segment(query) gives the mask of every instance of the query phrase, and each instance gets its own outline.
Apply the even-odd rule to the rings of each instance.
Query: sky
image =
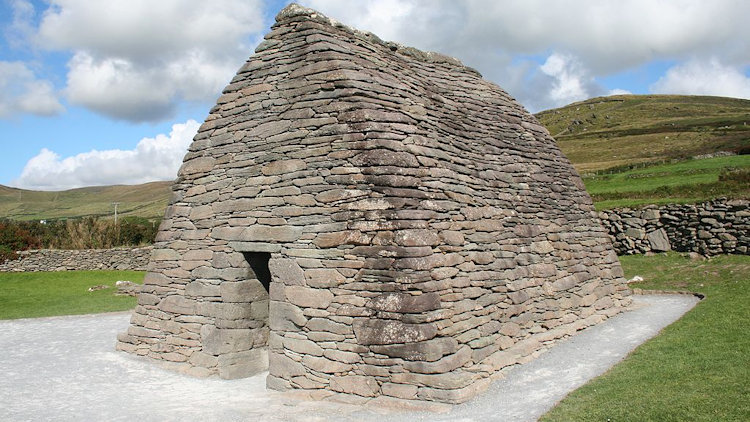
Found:
[[[95,185],[132,184],[174,179],[192,138],[225,86],[269,30],[275,16],[289,1],[279,0],[0,0],[0,184],[33,190],[60,190]],[[715,95],[750,99],[750,2],[743,0],[302,0],[298,2],[348,25],[373,32],[383,39],[456,57],[502,87],[533,113],[597,96],[620,94],[670,94]]]

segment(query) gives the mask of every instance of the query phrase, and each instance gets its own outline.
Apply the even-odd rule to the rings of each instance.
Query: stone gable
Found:
[[[118,337],[118,349],[175,363],[192,374],[238,378],[268,369],[267,387],[275,389],[322,389],[367,397],[384,396],[460,403],[477,394],[502,367],[525,361],[550,342],[618,313],[629,301],[620,264],[578,175],[539,122],[504,91],[454,59],[390,43],[339,24],[314,11],[293,4],[278,14],[275,25],[224,91],[194,139],[173,188],[173,198],[165,214],[130,328]]]

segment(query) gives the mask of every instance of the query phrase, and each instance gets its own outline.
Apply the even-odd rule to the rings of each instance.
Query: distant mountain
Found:
[[[594,98],[555,109],[540,112],[535,115],[555,138],[563,151],[581,173],[635,164],[687,159],[696,156],[725,151],[739,152],[750,149],[750,100],[704,96],[650,95],[620,95]]]
[[[8,218],[16,220],[39,220],[91,216],[112,217],[114,213],[114,202],[118,202],[118,216],[135,216],[158,219],[162,217],[170,195],[171,180],[162,182],[154,182],[138,185],[122,185],[89,187],[55,192],[24,190],[0,185],[0,218]]]
[[[722,151],[750,150],[750,100],[701,96],[621,95],[589,99],[560,108],[539,112],[536,116],[549,130],[565,153],[581,173],[635,164],[679,160]],[[162,217],[170,195],[170,182],[153,182],[140,185],[90,187],[57,192],[32,191],[0,186],[0,218],[31,220],[93,216],[112,217],[114,211],[113,202],[119,202],[118,214],[124,216],[138,216],[157,219]]]

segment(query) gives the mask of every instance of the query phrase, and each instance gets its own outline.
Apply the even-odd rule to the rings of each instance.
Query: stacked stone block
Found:
[[[602,211],[599,215],[612,240],[615,250],[621,255],[669,251],[694,252],[709,256],[721,254],[750,254],[750,203],[746,200],[733,200],[719,199],[698,204],[672,204],[661,206],[648,206],[641,209],[631,209],[627,208]]]
[[[46,249],[19,251],[17,259],[6,261],[0,265],[0,272],[28,272],[51,271],[96,270],[126,270],[145,271],[148,265],[152,249],[149,245],[145,247],[132,248],[93,249],[73,250]]]
[[[224,91],[197,134],[181,168],[130,328],[119,337],[118,349],[177,363],[191,373],[240,377],[268,368],[267,386],[274,389],[320,389],[368,397],[382,396],[461,403],[483,388],[500,368],[528,360],[548,343],[618,313],[629,300],[621,268],[578,175],[544,128],[506,93],[454,59],[394,44],[343,26],[311,10],[292,5],[281,11],[270,33]],[[267,294],[260,274],[266,270],[270,278]]]

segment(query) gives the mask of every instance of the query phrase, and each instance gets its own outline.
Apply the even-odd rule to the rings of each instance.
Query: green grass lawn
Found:
[[[131,309],[136,306],[136,298],[128,296],[117,296],[114,285],[117,280],[127,280],[141,284],[145,273],[136,271],[68,271],[59,272],[0,273],[0,319],[28,318],[119,311]],[[90,292],[88,288],[98,285],[107,285],[111,288]]]
[[[742,155],[699,160],[690,160],[676,163],[659,165],[607,174],[590,175],[583,178],[587,190],[599,209],[650,204],[698,202],[724,196],[731,197],[750,197],[750,184],[747,180],[750,169],[750,155]]]
[[[641,274],[645,281],[635,286],[646,289],[673,290],[684,290],[706,294],[705,299],[678,321],[663,330],[660,335],[637,348],[626,360],[571,394],[540,420],[545,421],[746,421],[750,420],[750,312],[750,256],[719,256],[706,261],[692,261],[675,253],[655,256],[628,256],[620,258],[628,278]]]

